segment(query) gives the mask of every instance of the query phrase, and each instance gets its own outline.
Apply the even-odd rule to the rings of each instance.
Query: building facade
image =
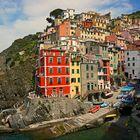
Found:
[[[81,96],[84,97],[84,95],[88,93],[89,92],[91,92],[98,89],[98,64],[93,62],[82,62],[80,67],[81,71],[80,76],[81,74],[81,90],[82,88],[81,92]]]
[[[140,79],[140,50],[137,48],[134,49],[133,47],[132,49],[126,50],[125,53],[125,73],[126,77],[128,77],[130,79]]]
[[[72,53],[71,56],[70,71],[70,80],[71,78],[70,83],[70,97],[72,98],[76,95],[80,95],[81,93],[81,84],[80,71],[81,73],[80,69],[81,57],[80,55],[79,57],[77,53]]]
[[[70,60],[69,56],[64,52],[66,51],[55,49],[45,49],[41,48],[40,51],[40,55],[39,55],[37,71],[38,85],[41,90],[42,94],[43,94],[46,96],[69,96],[70,90]]]

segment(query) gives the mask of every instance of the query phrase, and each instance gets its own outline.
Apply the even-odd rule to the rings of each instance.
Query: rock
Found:
[[[8,118],[8,123],[11,128],[16,128],[14,129],[21,128],[25,128],[26,125],[25,125],[23,120],[20,114],[16,114],[11,116]]]
[[[58,119],[68,117],[70,117],[86,113],[91,107],[89,104],[86,104],[86,105],[83,103],[73,99],[69,99],[64,97],[59,97],[61,98],[48,98],[50,99],[43,98],[39,98],[29,99],[23,102],[23,103],[20,108],[22,107],[22,110],[16,109],[18,110],[16,114],[11,114],[7,116],[5,124],[6,123],[8,122],[10,128],[23,128],[31,124],[33,124],[44,121],[48,121],[54,119]]]

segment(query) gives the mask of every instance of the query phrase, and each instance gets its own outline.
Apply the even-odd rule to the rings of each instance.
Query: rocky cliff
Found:
[[[33,73],[34,69],[35,71],[35,58],[37,49],[36,45],[37,47],[38,34],[34,34],[36,35],[29,35],[23,38],[24,39],[19,39],[15,40],[11,46],[0,54],[0,109],[8,108],[12,106],[18,101],[19,101],[25,97],[26,97],[27,93],[32,89],[33,81],[32,82]]]

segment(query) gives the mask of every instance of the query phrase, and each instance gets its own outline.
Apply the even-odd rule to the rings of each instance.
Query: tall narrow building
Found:
[[[44,45],[46,44],[42,44],[39,49],[40,51],[38,62],[37,73],[38,81],[38,85],[41,90],[41,93],[45,95],[46,96],[55,96],[53,97],[60,96],[69,96],[70,90],[70,59],[68,55],[66,54],[64,50],[53,48],[46,48],[48,47]]]

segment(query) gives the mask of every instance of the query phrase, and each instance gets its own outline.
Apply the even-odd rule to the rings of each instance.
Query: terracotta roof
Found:
[[[127,50],[132,51],[140,51],[140,47],[136,47],[135,45],[128,45],[127,48]]]
[[[107,41],[105,42],[115,43],[117,41],[117,37],[114,33],[113,35],[107,36],[106,36],[105,40]]]

